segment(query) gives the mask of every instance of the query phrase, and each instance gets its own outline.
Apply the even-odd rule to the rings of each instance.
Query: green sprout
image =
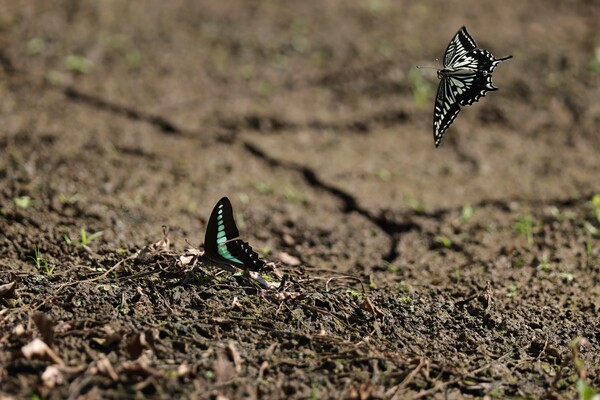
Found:
[[[575,277],[572,273],[566,272],[561,272],[559,275],[560,277],[569,283],[573,281],[575,278]]]
[[[594,225],[587,221],[585,221],[584,224],[585,229],[593,236],[597,236],[600,232],[599,229],[594,226]]]
[[[33,56],[38,54],[42,52],[44,48],[44,42],[41,38],[37,37],[28,41],[26,45],[26,52],[29,56]]]
[[[429,104],[430,100],[433,95],[433,89],[431,84],[426,80],[424,78],[421,72],[418,69],[412,68],[407,75],[407,78],[412,90],[414,104],[419,108],[421,108]]]
[[[592,206],[593,210],[593,215],[599,224],[600,222],[600,194],[595,194],[597,195],[594,195],[591,201]]]
[[[383,260],[383,265],[387,270],[388,271],[392,273],[395,273],[401,270],[401,267],[390,262]]]
[[[65,58],[64,63],[66,69],[72,72],[80,74],[86,74],[90,71],[92,66],[92,62],[85,57],[73,55],[70,55]]]
[[[81,240],[81,244],[85,246],[86,246],[92,241],[102,236],[103,235],[103,231],[99,231],[92,233],[88,236],[87,232],[85,228],[81,228],[80,232]]]
[[[462,275],[461,273],[461,269],[459,267],[455,267],[452,272],[453,272],[453,276],[456,280],[460,280]]]
[[[593,263],[593,258],[592,245],[590,239],[586,239],[586,251],[588,263],[590,265],[594,264]]]
[[[20,196],[13,198],[14,202],[19,208],[26,209],[33,205],[34,201],[31,197],[24,195],[26,196]]]
[[[533,226],[534,224],[533,217],[530,213],[526,213],[526,214],[521,220],[517,221],[514,225],[514,229],[517,234],[526,236],[528,245],[532,246],[533,242]]]
[[[539,269],[543,271],[550,271],[551,269],[551,265],[548,260],[548,257],[546,253],[544,253],[540,262],[538,266]]]
[[[436,242],[443,247],[447,249],[450,249],[452,246],[452,242],[448,237],[443,235],[440,235],[436,237]]]
[[[81,228],[80,233],[80,239],[79,243],[84,246],[88,246],[90,242],[102,236],[103,235],[103,231],[99,231],[88,234],[88,233],[85,228]],[[70,237],[69,235],[65,235],[64,238],[67,244],[71,245],[75,243],[74,242]]]
[[[259,257],[262,258],[267,258],[271,252],[271,248],[269,246],[265,246],[259,250]]]
[[[72,195],[68,196],[62,193],[60,195],[59,193],[58,200],[62,203],[74,204],[76,203],[80,200],[80,196],[79,193],[76,193]]]
[[[295,188],[291,187],[287,187],[285,190],[285,198],[291,202],[300,202],[303,200],[303,196],[301,192],[297,191]]]
[[[468,204],[464,204],[466,205],[463,205],[461,215],[459,219],[460,223],[465,223],[467,222],[472,218],[474,214],[474,210],[472,206]]]
[[[577,389],[579,396],[579,400],[600,400],[600,392],[597,392],[596,389],[585,381],[584,379],[578,379],[577,384]]]
[[[412,193],[406,193],[404,196],[405,200],[408,205],[413,211],[417,213],[421,213],[424,212],[424,206],[422,202],[411,194]]]
[[[386,182],[390,181],[392,177],[392,173],[387,169],[383,168],[377,171],[377,176],[381,181]]]
[[[255,181],[253,185],[256,190],[262,194],[269,194],[274,193],[275,189],[274,185],[261,181]]]
[[[125,47],[126,43],[126,36],[121,34],[101,33],[100,40],[101,44],[112,49],[121,49]]]
[[[507,286],[507,292],[506,296],[509,297],[513,297],[517,294],[518,290],[517,286],[515,284],[511,284]]]
[[[591,72],[600,74],[600,47],[596,47],[594,57],[590,62],[589,67]]]
[[[580,400],[600,400],[600,393],[586,381],[587,372],[585,366],[585,362],[580,356],[579,348],[587,343],[586,339],[581,337],[577,337],[572,340],[570,348],[571,348],[571,360],[578,376],[577,384],[576,385]]]
[[[55,270],[55,266],[50,264],[47,258],[42,257],[41,251],[39,245],[34,245],[34,256],[31,256],[30,259],[33,260],[37,270],[39,271],[43,270],[46,275],[51,276]]]
[[[130,67],[136,69],[140,67],[142,62],[142,53],[138,50],[130,50],[126,55],[126,61],[129,66]]]

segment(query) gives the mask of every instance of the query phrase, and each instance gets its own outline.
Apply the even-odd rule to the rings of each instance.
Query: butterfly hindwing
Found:
[[[243,268],[248,270],[257,271],[261,270],[264,266],[265,262],[260,259],[257,253],[253,251],[252,247],[246,242],[240,239],[238,239],[226,243],[222,246],[226,246],[228,254],[232,256],[236,260],[239,262],[242,262]]]
[[[460,108],[453,95],[451,85],[447,78],[443,78],[439,85],[434,108],[434,116],[433,120],[434,130],[434,141],[436,148],[440,144],[445,132],[460,112]]]
[[[205,257],[216,264],[233,266],[237,268],[257,271],[263,267],[265,263],[258,258],[258,254],[254,252],[249,244],[239,238],[239,231],[235,223],[233,216],[233,211],[231,203],[227,197],[222,197],[214,208],[209,219],[206,232],[204,245],[205,251]]]

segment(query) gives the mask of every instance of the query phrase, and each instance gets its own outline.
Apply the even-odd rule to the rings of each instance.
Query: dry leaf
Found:
[[[16,285],[17,281],[15,280],[7,284],[1,285],[0,286],[0,298],[13,298],[15,297],[15,293]]]
[[[354,385],[351,387],[350,392],[348,397],[351,399],[362,400],[367,400],[372,398],[372,393],[374,388],[374,384],[370,381],[360,383],[358,387]]]
[[[150,362],[146,354],[143,354],[134,361],[125,361],[120,364],[124,372],[128,375],[134,375],[146,377],[149,376],[161,376],[164,374],[160,371],[150,366]]]
[[[43,359],[48,359],[61,366],[65,365],[61,358],[53,351],[49,348],[47,344],[37,337],[36,339],[21,348],[21,352],[25,358],[30,359],[37,357]]]
[[[163,232],[163,238],[160,240],[152,244],[144,246],[137,254],[134,262],[137,264],[145,264],[149,262],[157,255],[164,252],[168,251],[170,246],[170,241],[168,237],[169,230],[168,226],[164,225],[162,226]]]
[[[13,330],[13,333],[18,336],[23,335],[25,332],[25,328],[20,324],[19,324],[15,326]]]
[[[198,260],[204,253],[200,250],[196,248],[186,248],[185,251],[184,255],[180,256],[179,261],[181,266],[184,267],[190,266],[191,267],[195,266]]]
[[[268,361],[263,361],[260,366],[258,376],[258,380],[262,380],[264,378],[264,374],[267,369],[268,369],[269,365]]]
[[[39,356],[42,357],[46,356],[47,352],[50,350],[46,343],[40,339],[36,338],[31,342],[20,349],[25,358],[30,359],[35,356]]]
[[[365,298],[361,306],[362,309],[371,313],[375,316],[378,317],[383,317],[385,314],[374,305],[373,304],[368,298]]]
[[[108,376],[111,380],[116,381],[120,380],[112,365],[110,361],[105,355],[101,355],[100,359],[97,361],[97,365],[98,371],[106,376]]]
[[[50,317],[45,314],[40,312],[35,312],[32,318],[36,326],[40,332],[42,336],[44,342],[50,346],[52,346],[54,338],[54,323]]]
[[[229,360],[227,356],[223,352],[219,352],[216,359],[213,364],[213,368],[217,382],[226,382],[232,379],[236,376],[235,368]]]
[[[132,359],[137,359],[142,353],[145,347],[146,342],[144,333],[137,332],[128,342],[126,348],[129,354]]]
[[[182,266],[186,266],[192,263],[192,259],[193,260],[197,257],[193,255],[183,255],[181,256],[180,256],[179,260]]]
[[[227,348],[228,351],[230,356],[233,361],[235,368],[236,373],[240,374],[242,370],[242,359],[240,354],[234,341],[229,341]]]
[[[51,365],[52,366],[48,366],[41,376],[44,385],[48,388],[52,388],[63,383],[64,381],[64,377],[61,371],[55,366]]]
[[[285,252],[280,252],[277,257],[281,262],[287,265],[292,266],[297,266],[301,265],[301,263],[300,259]]]
[[[188,361],[183,361],[183,363],[178,366],[177,371],[178,376],[183,376],[187,375],[191,373],[191,368],[187,362]]]

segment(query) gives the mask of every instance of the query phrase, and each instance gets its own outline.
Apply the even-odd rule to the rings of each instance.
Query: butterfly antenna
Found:
[[[417,65],[416,68],[419,69],[439,69],[439,64],[440,66],[439,60],[437,57],[435,60],[438,66],[421,66]]]

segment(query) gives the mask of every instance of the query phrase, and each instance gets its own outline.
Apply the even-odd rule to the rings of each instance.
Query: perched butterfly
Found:
[[[439,146],[445,132],[460,112],[460,106],[471,105],[476,102],[488,92],[498,90],[493,86],[491,74],[499,63],[513,57],[509,56],[497,59],[487,50],[478,49],[475,41],[463,26],[449,43],[444,55],[443,68],[437,71],[438,76],[441,80],[436,94],[433,120],[434,146]]]
[[[245,270],[258,271],[265,265],[264,261],[260,260],[258,255],[247,242],[239,239],[239,233],[233,217],[232,205],[227,197],[222,197],[214,208],[209,219],[205,236],[204,247],[205,250],[204,257],[213,263],[227,270],[232,270],[232,267]]]

